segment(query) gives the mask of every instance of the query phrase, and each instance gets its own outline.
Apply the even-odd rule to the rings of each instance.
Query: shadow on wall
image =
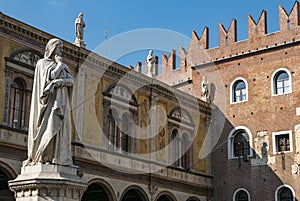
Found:
[[[226,117],[221,136],[217,139],[212,139],[218,141],[211,152],[212,168],[212,175],[214,178],[214,200],[222,201],[235,200],[233,201],[246,200],[286,200],[297,201],[297,195],[295,192],[298,187],[297,179],[292,179],[292,176],[298,176],[298,169],[293,172],[292,168],[294,163],[291,153],[287,153],[283,152],[275,155],[270,154],[270,144],[272,140],[267,131],[258,131],[244,126],[234,126]],[[211,83],[211,103],[214,103],[215,86]],[[225,116],[225,114],[217,107],[212,104],[216,114]],[[216,135],[214,128],[210,128],[210,135]]]

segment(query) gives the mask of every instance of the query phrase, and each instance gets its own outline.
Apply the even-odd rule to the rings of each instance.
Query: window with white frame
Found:
[[[243,78],[237,78],[231,83],[230,90],[230,95],[231,93],[230,100],[231,104],[241,102],[247,101],[248,99],[248,89],[246,80]]]
[[[280,95],[290,93],[292,92],[291,75],[288,69],[282,68],[280,68],[273,73],[272,78],[272,95]]]
[[[237,189],[234,193],[233,197],[233,201],[250,201],[250,196],[249,192],[245,189],[244,188],[241,188]]]
[[[276,190],[275,195],[275,201],[295,201],[295,194],[293,188],[287,185],[283,185],[279,186]]]
[[[288,130],[290,131],[285,131],[277,132],[273,133],[273,152],[274,154],[279,153],[288,152],[292,152],[293,150],[292,135],[292,131]]]
[[[228,159],[239,158],[241,157],[247,159],[253,155],[253,151],[251,147],[252,141],[252,136],[249,129],[245,127],[241,126],[233,129],[230,133],[228,137]]]

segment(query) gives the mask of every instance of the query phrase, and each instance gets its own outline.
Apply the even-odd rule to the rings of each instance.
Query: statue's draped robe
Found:
[[[76,39],[81,40],[83,40],[83,29],[85,26],[85,24],[82,18],[78,17],[75,21],[75,27],[76,35]]]
[[[52,59],[45,58],[38,61],[35,71],[34,83],[33,87],[31,105],[29,124],[28,143],[28,156],[27,165],[33,165],[39,162],[44,163],[53,163],[63,165],[72,165],[71,148],[71,118],[70,114],[71,110],[70,108],[72,95],[72,91],[73,77],[69,69],[65,64],[56,79],[62,79],[72,84],[56,87],[51,79],[51,72],[56,67],[56,63]]]

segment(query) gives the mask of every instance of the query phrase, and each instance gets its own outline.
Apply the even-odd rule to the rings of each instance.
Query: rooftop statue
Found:
[[[81,47],[85,47],[85,44],[83,39],[84,35],[84,31],[85,23],[83,19],[83,15],[84,14],[80,13],[79,14],[75,21],[75,28],[76,38],[75,43],[76,45]]]
[[[71,148],[71,108],[72,88],[74,80],[71,72],[68,66],[62,62],[62,52],[63,44],[61,40],[54,38],[47,43],[44,57],[37,62],[35,71],[30,112],[28,140],[28,159],[22,163],[25,166],[40,163],[47,164],[72,165]]]
[[[149,77],[153,77],[153,70],[155,63],[155,57],[153,57],[153,50],[150,50],[147,57],[147,74]]]
[[[79,15],[77,19],[75,21],[76,38],[76,40],[83,41],[83,37],[84,33],[85,22],[83,20],[83,14],[81,13],[79,13]]]

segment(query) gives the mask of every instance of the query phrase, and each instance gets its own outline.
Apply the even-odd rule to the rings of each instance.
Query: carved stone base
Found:
[[[76,39],[74,43],[75,45],[82,48],[86,48],[86,45],[83,40],[80,40]]]
[[[15,194],[16,201],[69,201],[79,201],[82,195],[87,187],[87,185],[83,183],[77,175],[77,167],[70,167],[48,164],[38,164],[38,165],[22,167],[21,174],[14,180],[9,181],[9,187]]]

